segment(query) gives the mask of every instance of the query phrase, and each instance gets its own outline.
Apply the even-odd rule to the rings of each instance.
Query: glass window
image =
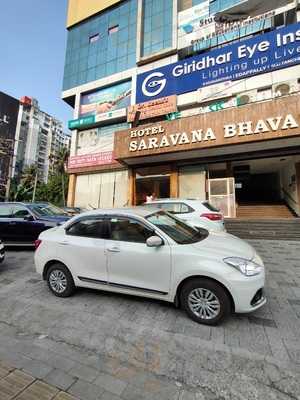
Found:
[[[204,206],[209,210],[213,212],[217,212],[221,211],[219,209],[215,207],[211,204],[208,202],[203,202],[203,206]]]
[[[137,0],[128,0],[122,2],[114,8],[105,10],[101,15],[90,18],[69,30],[68,35],[65,65],[67,66],[64,72],[63,88],[64,90],[99,79],[135,66],[136,62],[136,53],[137,11]],[[126,44],[130,42],[130,46]]]
[[[86,237],[90,238],[107,239],[108,237],[108,226],[107,221],[103,218],[86,218],[74,223],[71,227],[67,229],[66,234],[74,236]]]
[[[96,34],[92,36],[90,36],[89,41],[91,44],[96,42],[98,41],[100,36],[98,32],[97,34]]]
[[[110,219],[110,229],[111,233],[110,236],[111,240],[130,242],[141,243],[145,243],[148,238],[153,235],[153,231],[139,222],[133,219],[119,217],[115,217]]]
[[[48,216],[65,216],[68,214],[61,209],[51,204],[45,203],[40,203],[38,204],[33,204],[28,206],[28,207],[33,213],[39,217]]]
[[[189,206],[184,203],[159,203],[154,205],[157,207],[164,209],[164,210],[173,214],[179,214],[191,212],[191,210]]]
[[[170,215],[163,211],[160,211],[148,216],[146,219],[151,223],[160,229],[164,232],[176,242],[179,244],[189,244],[193,243],[198,242],[204,239],[208,236],[208,232],[204,229],[198,229],[194,228],[175,217]]]
[[[148,56],[172,46],[172,32],[173,28],[172,24],[173,18],[173,2],[169,0],[162,1],[158,0],[144,0],[143,3],[144,10],[143,31],[142,49],[141,50],[142,56]]]
[[[11,217],[11,206],[7,205],[0,205],[0,218],[7,218]]]
[[[25,219],[23,218],[31,216],[30,212],[28,211],[26,207],[19,205],[14,205],[12,208],[12,218],[16,218]]]

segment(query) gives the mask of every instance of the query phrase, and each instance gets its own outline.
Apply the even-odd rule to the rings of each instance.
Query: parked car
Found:
[[[211,233],[206,230],[194,228],[163,210],[152,210],[137,207],[129,209],[118,209],[90,211],[72,219],[63,225],[42,233],[36,243],[35,262],[37,272],[46,280],[50,289],[56,296],[65,297],[72,295],[77,287],[91,288],[164,300],[182,306],[189,316],[197,322],[212,325],[218,323],[232,311],[239,313],[246,313],[256,310],[265,303],[264,288],[265,275],[263,262],[252,246],[240,239],[223,232]]]
[[[3,203],[0,203],[0,236],[5,245],[28,245],[33,246],[40,233],[45,230],[53,227],[66,221],[70,218],[64,211],[53,205],[48,203],[32,203],[10,202]]]
[[[79,207],[63,207],[62,209],[70,216],[74,216],[79,214],[87,210],[84,209]]]
[[[0,263],[2,263],[4,261],[5,257],[5,252],[4,245],[1,240],[0,238]]]
[[[221,212],[207,201],[203,201],[195,199],[158,199],[147,203],[143,206],[150,207],[154,207],[158,208],[163,209],[176,216],[182,220],[186,222],[195,227],[199,227],[207,229],[210,231],[224,231],[225,229],[223,216]]]

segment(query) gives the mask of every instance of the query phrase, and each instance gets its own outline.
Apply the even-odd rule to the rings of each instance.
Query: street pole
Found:
[[[36,191],[38,178],[38,172],[36,172],[35,180],[34,185],[33,195],[32,198],[32,202],[36,201],[35,200]]]

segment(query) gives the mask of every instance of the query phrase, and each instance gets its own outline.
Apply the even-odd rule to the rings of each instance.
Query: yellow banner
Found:
[[[68,28],[95,14],[111,6],[120,2],[122,0],[69,0],[68,12],[67,23],[67,28]]]

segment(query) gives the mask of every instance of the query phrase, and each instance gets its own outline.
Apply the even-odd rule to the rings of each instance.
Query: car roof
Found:
[[[98,215],[120,215],[129,216],[127,215],[134,216],[145,217],[151,214],[156,211],[162,211],[158,209],[153,208],[150,212],[148,208],[140,206],[136,206],[138,207],[117,208],[97,209],[85,212],[81,214],[77,217],[89,216]]]
[[[195,198],[157,198],[159,199],[152,200],[147,203],[147,204],[156,203],[173,202],[177,202],[175,203],[182,202],[198,202],[203,203],[207,202],[207,200],[203,200]]]

